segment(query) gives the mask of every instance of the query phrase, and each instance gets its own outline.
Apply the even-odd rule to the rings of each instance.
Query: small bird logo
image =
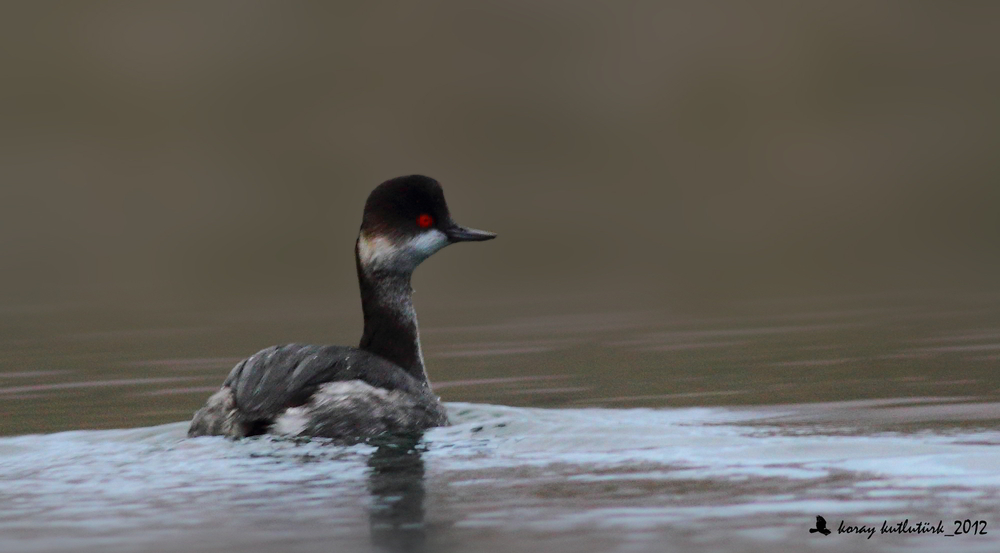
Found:
[[[832,532],[827,528],[827,523],[824,517],[820,516],[816,516],[816,528],[809,529],[809,533],[820,533],[824,535],[828,535]]]

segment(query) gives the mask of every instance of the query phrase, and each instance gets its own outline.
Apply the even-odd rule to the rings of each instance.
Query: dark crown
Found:
[[[418,219],[423,215],[431,215],[434,228],[444,229],[453,224],[440,184],[434,179],[420,175],[411,175],[392,179],[384,182],[373,190],[366,201],[361,230],[377,234],[415,234],[423,230],[418,224]]]

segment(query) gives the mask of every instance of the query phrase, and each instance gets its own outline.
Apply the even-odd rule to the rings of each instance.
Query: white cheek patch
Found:
[[[370,236],[363,233],[359,239],[359,243],[358,252],[360,261],[363,267],[375,267],[386,264],[398,255],[398,246],[391,240],[382,236]]]
[[[417,255],[422,256],[421,261],[448,245],[448,240],[446,235],[442,232],[436,229],[430,229],[409,240],[406,245],[406,249]]]
[[[442,232],[436,229],[431,229],[407,240],[394,240],[385,236],[370,236],[363,233],[359,239],[358,253],[361,264],[367,270],[390,267],[402,270],[413,270],[421,262],[444,247],[448,244],[447,236]]]

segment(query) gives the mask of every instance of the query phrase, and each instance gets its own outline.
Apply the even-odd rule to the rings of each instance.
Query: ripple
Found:
[[[419,449],[418,488],[400,487],[372,464],[373,446],[338,447],[319,440],[184,438],[187,422],[127,430],[69,432],[0,438],[0,551],[285,551],[360,550],[384,524],[368,517],[384,516],[402,498],[386,495],[373,505],[372,493],[419,493],[417,528],[425,529],[432,542],[516,547],[521,540],[595,553],[610,543],[683,544],[693,530],[728,536],[729,550],[748,550],[799,539],[817,512],[831,519],[957,518],[969,512],[994,521],[1000,513],[993,498],[1000,492],[1000,431],[985,428],[935,430],[934,421],[1000,416],[1000,404],[931,397],[745,408],[631,409],[547,409],[449,403],[454,425],[429,431]],[[935,541],[904,539],[880,544],[934,551]],[[925,421],[922,428],[907,433],[892,429],[897,421]]]
[[[0,388],[0,394],[16,394],[46,391],[89,388],[99,388],[144,385],[170,383],[195,380],[199,377],[154,377],[152,378],[141,378],[87,381],[79,382],[67,382],[51,384],[42,384]]]

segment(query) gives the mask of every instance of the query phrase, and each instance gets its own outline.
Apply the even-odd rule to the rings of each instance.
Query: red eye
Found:
[[[434,220],[432,216],[428,214],[422,214],[418,217],[417,222],[418,226],[422,228],[428,228],[432,226],[434,222]]]

